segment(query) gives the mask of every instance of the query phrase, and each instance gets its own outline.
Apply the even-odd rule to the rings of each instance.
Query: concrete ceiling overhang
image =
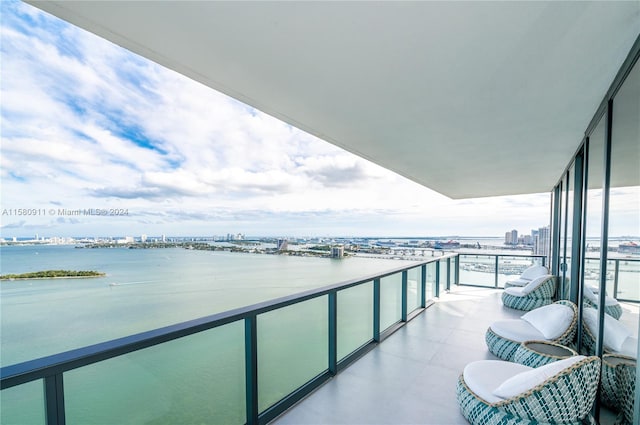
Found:
[[[55,1],[29,1],[29,3],[310,133],[450,197],[463,198],[546,192],[553,187],[578,147],[588,125],[640,31],[640,2],[365,2],[301,2]]]

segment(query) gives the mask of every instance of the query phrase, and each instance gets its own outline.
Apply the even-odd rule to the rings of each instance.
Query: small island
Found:
[[[82,278],[101,277],[106,275],[105,273],[94,271],[83,271],[61,270],[47,270],[45,271],[31,272],[19,274],[12,274],[0,275],[0,280],[19,280],[42,279],[65,278]]]

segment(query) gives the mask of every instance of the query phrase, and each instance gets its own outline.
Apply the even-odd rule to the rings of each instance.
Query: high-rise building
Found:
[[[338,245],[336,246],[332,246],[331,249],[331,258],[339,258],[337,259],[343,258],[344,254],[344,246],[342,245]]]
[[[534,244],[533,255],[542,255],[549,256],[550,236],[549,226],[545,226],[538,229],[536,236],[534,238]]]
[[[142,243],[145,243],[147,240],[147,236],[146,234],[142,234],[140,239]]]
[[[506,232],[505,235],[505,245],[517,245],[518,243],[518,234],[517,230],[514,229],[514,230]]]

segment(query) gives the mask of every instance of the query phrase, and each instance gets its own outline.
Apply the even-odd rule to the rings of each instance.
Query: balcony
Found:
[[[523,313],[501,306],[498,284],[487,287],[460,286],[455,283],[471,274],[460,273],[465,264],[496,264],[493,274],[504,264],[541,262],[537,257],[487,255],[473,260],[450,254],[377,275],[338,284],[71,351],[2,368],[2,423],[182,423],[188,422],[221,423],[464,423],[455,400],[455,382],[465,365],[472,360],[492,358],[483,339],[487,328],[494,320],[519,317]],[[626,302],[624,320],[633,324],[638,318],[638,304]]]
[[[297,424],[396,424],[400,423],[423,424],[469,424],[460,413],[456,400],[455,389],[457,379],[465,365],[472,361],[497,358],[488,351],[484,339],[485,331],[493,321],[520,317],[524,313],[503,307],[500,298],[501,290],[466,286],[453,286],[451,290],[441,295],[438,301],[424,313],[396,332],[375,349],[273,422],[280,425]],[[602,407],[600,415],[600,424],[614,424],[616,414]],[[638,319],[638,304],[624,303],[624,309],[631,322]]]

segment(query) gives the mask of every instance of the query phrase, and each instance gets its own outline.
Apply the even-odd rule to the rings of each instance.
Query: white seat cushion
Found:
[[[638,339],[634,337],[630,336],[625,339],[619,352],[620,354],[632,357],[633,358],[637,358]]]
[[[586,356],[574,356],[561,360],[527,371],[522,372],[509,378],[494,390],[494,395],[501,398],[506,399],[511,398],[531,389],[540,384],[581,360]]]
[[[491,330],[498,335],[502,337],[513,341],[520,342],[531,340],[544,340],[546,339],[542,333],[529,323],[521,319],[513,319],[507,320],[497,321],[491,324]]]
[[[524,286],[530,282],[530,279],[524,279],[520,277],[510,280],[508,280],[507,283],[508,284],[515,286]]]
[[[566,305],[555,303],[532,310],[520,317],[529,323],[544,335],[545,339],[551,340],[560,337],[568,329],[572,322],[574,317],[574,312],[572,308]]]
[[[507,288],[506,289],[505,287],[504,292],[517,297],[522,297],[526,295],[523,291],[523,287],[516,286],[512,286]]]
[[[520,373],[533,369],[530,367],[515,363],[498,360],[482,360],[469,363],[464,369],[463,374],[464,380],[468,387],[472,391],[481,398],[489,403],[495,403],[503,399],[493,394],[493,393],[503,382]]]

